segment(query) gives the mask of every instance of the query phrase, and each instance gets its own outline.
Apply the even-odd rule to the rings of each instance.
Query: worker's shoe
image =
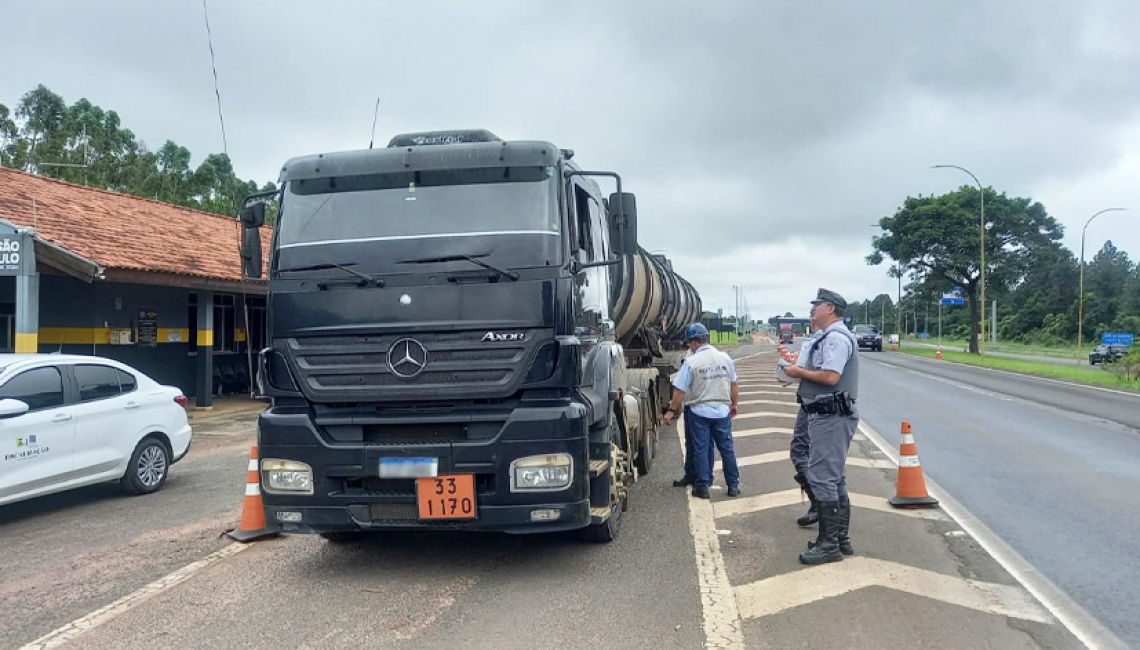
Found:
[[[849,535],[850,510],[850,502],[849,497],[845,496],[840,498],[840,518],[838,528],[837,540],[840,551],[843,555],[852,556],[854,552]],[[808,550],[813,549],[818,543],[818,536],[817,539],[808,541]]]
[[[706,499],[711,499],[711,494],[708,486],[695,485],[692,489],[692,496],[697,498]]]
[[[819,510],[818,502],[815,497],[810,485],[803,473],[799,472],[793,478],[801,487],[801,491],[805,493],[809,500],[810,504],[809,510],[797,520],[797,525],[801,527],[809,527],[815,525],[819,519],[818,508]]]
[[[695,480],[690,477],[686,476],[681,479],[675,480],[672,482],[673,487],[687,487],[693,485]]]
[[[740,487],[729,487],[727,491],[727,497],[736,497],[740,496],[741,492]]]
[[[838,543],[838,536],[841,518],[840,513],[840,505],[838,501],[829,501],[819,503],[819,535],[813,548],[799,555],[800,562],[809,565],[815,565],[832,562],[841,561],[843,556]]]

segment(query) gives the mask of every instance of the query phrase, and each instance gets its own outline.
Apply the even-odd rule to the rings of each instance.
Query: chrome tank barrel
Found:
[[[702,308],[700,297],[692,285],[671,270],[671,265],[665,257],[652,255],[640,247],[636,254],[625,256],[622,263],[613,267],[614,281],[612,296],[617,340],[627,347],[646,326],[654,325],[662,330],[666,341],[679,341],[687,325],[700,319]]]

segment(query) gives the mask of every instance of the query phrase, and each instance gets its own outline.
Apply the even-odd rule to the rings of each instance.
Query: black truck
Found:
[[[261,487],[268,526],[286,533],[317,533],[338,542],[362,531],[405,529],[463,529],[529,533],[578,529],[590,541],[614,540],[632,483],[652,467],[661,415],[669,395],[668,374],[679,365],[679,333],[702,313],[699,297],[664,258],[648,254],[636,244],[636,204],[615,173],[582,171],[572,160],[573,152],[542,141],[505,141],[484,130],[406,134],[395,137],[386,148],[297,157],[283,165],[278,192],[248,196],[238,216],[245,227],[242,254],[246,277],[262,277],[261,242],[267,199],[277,205],[268,270],[267,348],[259,354],[258,390],[272,401],[257,423]],[[615,182],[617,191],[605,198],[594,178]]]

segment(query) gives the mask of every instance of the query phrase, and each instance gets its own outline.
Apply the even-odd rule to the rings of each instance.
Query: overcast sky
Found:
[[[367,147],[376,96],[381,97],[377,142],[403,131],[484,127],[507,139],[543,139],[574,150],[583,167],[618,171],[638,198],[641,242],[649,250],[665,252],[703,295],[706,309],[733,312],[733,285],[742,285],[757,319],[788,311],[803,316],[818,286],[834,289],[852,301],[896,289],[885,268],[865,265],[876,220],[892,213],[907,195],[943,193],[970,181],[961,171],[928,169],[939,162],[967,167],[996,190],[1037,199],[1066,227],[1065,245],[1077,252],[1086,217],[1107,206],[1133,209],[1102,216],[1088,229],[1088,259],[1108,239],[1140,259],[1140,2],[1129,0],[786,2],[543,2],[226,2],[207,0],[231,156],[241,178],[275,181],[280,164],[294,155]],[[0,103],[13,107],[20,95],[42,83],[71,102],[83,97],[120,114],[122,121],[153,149],[169,138],[191,149],[195,163],[222,148],[201,0],[103,2],[6,2],[0,50]]]

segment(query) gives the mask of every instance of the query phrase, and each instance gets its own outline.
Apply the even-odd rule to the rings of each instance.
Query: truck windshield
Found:
[[[353,242],[505,235],[558,236],[560,227],[555,170],[551,167],[496,167],[469,169],[407,172],[296,180],[289,183],[277,227],[278,249],[303,248]]]

